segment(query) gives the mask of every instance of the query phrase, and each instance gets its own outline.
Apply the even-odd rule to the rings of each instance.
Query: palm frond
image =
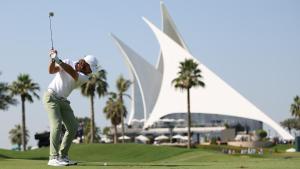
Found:
[[[293,117],[294,116],[300,118],[300,99],[298,95],[294,97],[293,102],[290,107],[290,111]]]
[[[106,81],[106,71],[103,69],[102,69],[97,72],[89,75],[89,81],[81,86],[81,91],[82,95],[87,96],[95,96],[97,93],[99,97],[101,97],[105,95],[107,91],[108,85]]]
[[[173,84],[175,88],[184,89],[189,89],[193,87],[199,87],[197,86],[205,87],[205,83],[202,80],[201,70],[198,67],[198,63],[197,63],[191,59],[186,59],[182,62],[180,62],[179,69],[178,73],[177,74],[178,76],[174,79],[172,80],[172,84]]]
[[[0,83],[0,109],[3,110],[7,110],[9,105],[15,105],[17,102],[11,95],[9,92],[9,87],[7,83]]]
[[[39,95],[35,92],[40,90],[38,83],[34,83],[28,74],[20,74],[17,78],[17,80],[12,82],[13,83],[9,86],[10,92],[11,90],[12,96],[14,96],[19,95],[25,99],[25,101],[33,102],[32,95],[36,97],[38,99],[40,99]]]

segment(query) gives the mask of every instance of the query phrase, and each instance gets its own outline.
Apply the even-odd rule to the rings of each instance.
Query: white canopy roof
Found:
[[[141,141],[149,141],[149,137],[148,139],[147,137],[143,135],[140,135],[134,138]]]
[[[182,139],[184,137],[182,135],[178,134],[171,137],[174,139]]]
[[[131,138],[125,135],[123,136],[118,137],[119,140],[129,140]]]
[[[169,139],[170,138],[164,135],[161,135],[157,137],[153,140],[157,140],[156,141]]]

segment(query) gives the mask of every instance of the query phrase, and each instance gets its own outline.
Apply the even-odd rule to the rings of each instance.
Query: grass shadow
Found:
[[[0,154],[0,158],[10,158],[10,157]]]
[[[49,160],[49,157],[34,157],[32,158],[21,158],[19,159],[23,159],[36,160]]]
[[[201,167],[201,166],[204,167],[210,166],[212,165],[198,164],[151,164],[129,163],[106,163],[106,164],[103,162],[86,162],[80,161],[82,162],[78,162],[78,166],[105,166],[110,167],[108,166],[122,167],[120,166],[129,167],[198,167],[196,166]]]

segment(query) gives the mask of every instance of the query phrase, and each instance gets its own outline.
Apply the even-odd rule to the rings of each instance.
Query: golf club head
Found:
[[[54,16],[54,12],[49,12],[49,17],[53,17]]]

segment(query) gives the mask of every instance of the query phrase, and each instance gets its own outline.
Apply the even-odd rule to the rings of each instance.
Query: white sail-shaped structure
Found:
[[[187,50],[188,50],[187,46],[184,41],[176,27],[176,26],[168,12],[168,11],[163,2],[160,3],[161,7],[161,11],[162,25],[162,29],[164,33],[165,33],[176,42],[181,46]],[[157,69],[159,72],[163,73],[163,59],[162,54],[160,51],[160,55],[158,60]]]
[[[159,85],[152,85],[161,83],[161,73],[157,71],[154,67],[141,57],[134,51],[114,35],[112,35],[113,38],[124,56],[125,56],[126,62],[129,65],[131,73],[133,74],[133,105],[132,103],[133,109],[129,116],[129,125],[133,119],[142,119],[147,120],[151,111],[155,104],[158,93],[158,89]],[[143,114],[143,118],[141,118],[141,114]]]
[[[200,68],[202,71],[203,80],[206,84],[206,88],[200,88],[192,89],[191,94],[191,112],[194,113],[216,114],[233,116],[251,119],[264,122],[274,129],[285,139],[289,140],[294,139],[291,135],[254,105],[236,91],[204,65],[199,63],[189,52],[183,48],[147,20],[145,20],[151,28],[159,42],[164,60],[167,60],[164,65],[164,71],[161,89],[155,106],[150,116],[145,125],[146,127],[162,117],[168,114],[186,111],[186,96],[184,92],[177,91],[171,85],[172,80],[177,76],[178,68],[178,64],[186,59],[192,59],[200,64]]]
[[[132,89],[132,101],[131,110],[129,114],[128,122],[126,123],[131,124],[133,119],[146,120],[151,112],[153,108],[155,103],[160,89],[163,70],[163,57],[160,51],[158,61],[156,67],[153,66],[141,57],[137,53],[118,38],[113,34],[112,37],[121,51],[126,61],[127,65],[129,65],[129,69],[132,75],[132,82],[133,80]],[[187,47],[183,39],[179,33],[163,2],[161,2],[162,26],[162,30],[170,37],[180,45],[187,50]],[[141,62],[143,64],[148,72],[142,69],[137,72],[135,70]],[[153,87],[148,88],[141,86],[142,82],[144,84],[149,82],[156,85],[151,86]],[[143,76],[151,71],[150,77],[148,75],[146,79],[138,76]],[[142,94],[146,92],[148,94]],[[140,62],[137,62],[138,59]]]
[[[138,103],[142,103],[143,109],[138,111],[143,111],[145,120],[144,128],[152,126],[155,122],[168,115],[176,113],[182,113],[186,112],[187,103],[186,98],[186,93],[175,89],[172,85],[172,81],[177,75],[179,63],[187,59],[192,59],[199,64],[206,87],[202,88],[191,89],[191,114],[201,114],[222,115],[250,119],[262,122],[273,128],[283,139],[290,140],[295,138],[291,135],[275,122],[253,104],[235,90],[208,68],[191,55],[176,28],[164,5],[161,4],[163,19],[163,31],[159,29],[146,19],[144,19],[151,29],[159,42],[161,49],[159,60],[156,68],[143,59],[123,42],[114,36],[113,37],[126,60],[128,64],[136,82],[133,91],[141,93],[134,100],[134,105]],[[133,106],[133,114],[137,113],[134,108],[138,106]]]

